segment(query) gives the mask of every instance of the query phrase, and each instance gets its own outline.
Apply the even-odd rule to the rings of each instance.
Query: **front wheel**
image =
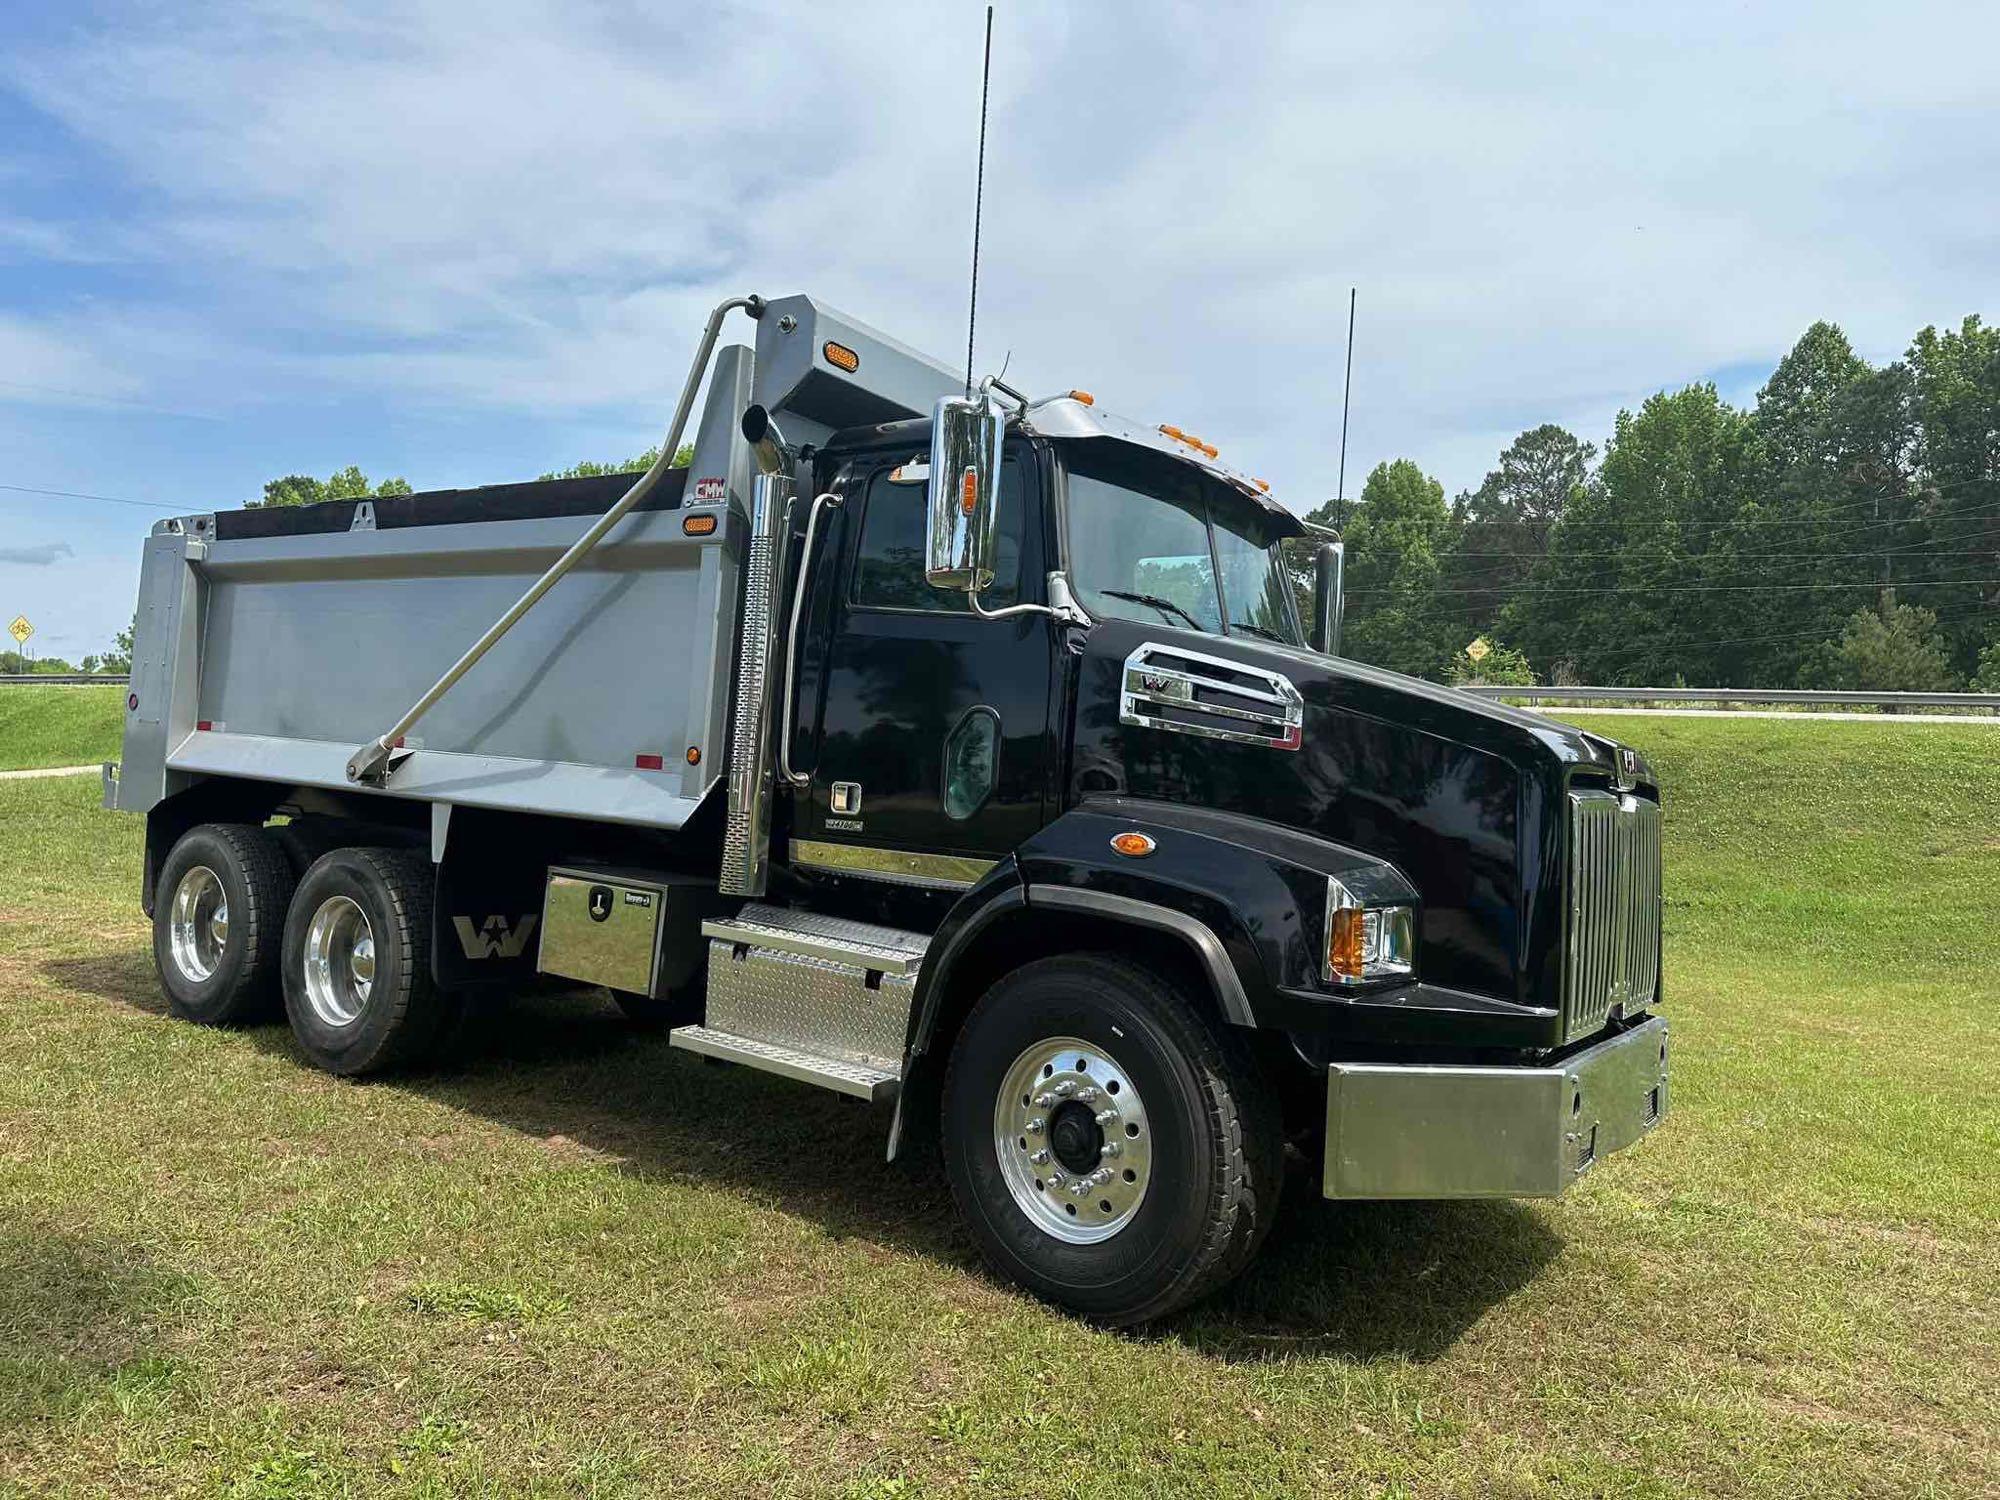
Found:
[[[1269,1222],[1281,1178],[1282,1142],[1275,1107],[1242,1043],[1165,977],[1119,957],[1076,954],[1027,965],[991,988],[968,1017],[951,1054],[942,1105],[946,1167],[960,1209],[993,1267],[1042,1297],[1100,1321],[1123,1326],[1160,1317],[1214,1290],[1246,1264]]]

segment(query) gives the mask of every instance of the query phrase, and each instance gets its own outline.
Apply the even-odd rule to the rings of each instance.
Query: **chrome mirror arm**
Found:
[[[972,613],[980,619],[997,620],[1033,614],[1049,616],[1065,624],[1088,627],[1093,621],[1076,600],[1065,573],[1060,570],[1053,570],[1046,576],[1050,604],[1025,603],[989,611],[980,604],[977,591],[968,591],[965,596]]]

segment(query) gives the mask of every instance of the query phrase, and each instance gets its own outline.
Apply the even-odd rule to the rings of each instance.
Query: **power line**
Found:
[[[75,499],[162,510],[180,514],[190,513],[190,508],[155,502],[79,492],[6,484],[0,484],[0,490],[36,495]]]
[[[1762,644],[1781,641],[1811,639],[1837,639],[1837,631],[1821,629],[1682,642],[1673,640],[1629,644],[1622,649],[1612,649],[1608,653],[1591,650],[1592,655],[1618,657],[1636,655],[1646,651],[1659,649],[1678,651],[1726,645]],[[1935,612],[1935,618],[1940,622],[1986,611],[1986,606],[1970,605]]]
[[[1946,545],[1945,541],[1928,541],[1897,547],[1851,552],[1832,553],[1817,551],[1789,552],[1743,552],[1720,554],[1739,559],[1817,559],[1873,557],[1919,553],[1936,545]],[[1629,550],[1597,552],[1565,552],[1558,554],[1530,552],[1478,551],[1451,550],[1437,554],[1441,560],[1460,558],[1489,558],[1537,562],[1555,554],[1566,560],[1585,558],[1620,558],[1630,556]],[[2000,537],[2000,529],[1945,540],[1953,545],[1992,536]],[[1370,556],[1406,551],[1407,549],[1371,549]]]
[[[1880,591],[1885,586],[1879,580],[1866,582],[1828,582],[1804,584],[1745,584],[1715,585],[1643,584],[1591,587],[1544,587],[1530,586],[1511,591],[1514,597],[1586,594],[1650,594],[1665,595],[1690,593],[1812,591],[1827,589],[1858,588]],[[1893,588],[2000,584],[2000,578],[1961,578],[1955,579],[1896,581]],[[1426,598],[1495,593],[1500,590],[1482,589],[1441,589],[1427,591]],[[1390,588],[1348,590],[1349,595],[1397,594],[1404,591]]]
[[[1889,499],[1921,500],[1979,487],[2000,489],[2000,477],[1977,477],[1936,484],[1918,481],[1899,488],[1888,487],[1803,516],[1779,517],[1704,519],[1668,516],[1597,520],[1559,517],[1549,523],[1552,530],[1587,526],[1631,527],[1645,525],[1723,528],[1759,526],[1796,526],[1824,524],[1837,512],[1851,511]],[[1928,519],[1947,512],[1918,512],[1881,524],[1897,524],[1904,520]],[[1489,522],[1469,521],[1468,525],[1493,524]],[[1975,505],[1994,503],[1986,500]]]

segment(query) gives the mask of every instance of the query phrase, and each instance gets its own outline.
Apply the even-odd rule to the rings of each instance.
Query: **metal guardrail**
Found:
[[[1884,709],[1955,708],[2000,712],[2000,694],[1936,692],[1879,692],[1779,689],[1614,687],[1557,685],[1537,686],[1477,685],[1463,690],[1488,698],[1518,699],[1528,702],[1581,702],[1786,704],[1875,707]]]
[[[0,674],[0,686],[107,685],[128,685],[130,675],[39,673],[35,674]]]

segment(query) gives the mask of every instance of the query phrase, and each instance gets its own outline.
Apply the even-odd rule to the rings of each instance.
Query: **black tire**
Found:
[[[278,1012],[280,960],[285,916],[294,881],[279,849],[265,828],[246,824],[203,824],[184,834],[167,856],[157,883],[153,916],[153,951],[161,986],[173,1015],[204,1025],[233,1026],[274,1019]],[[175,941],[177,907],[183,924],[183,944],[177,956]],[[200,871],[214,878],[205,901],[196,893],[204,884]],[[217,941],[213,916],[220,912],[227,935]],[[180,899],[185,885],[190,898],[184,905]]]
[[[301,879],[319,857],[343,845],[341,825],[332,819],[302,816],[272,830],[273,837],[287,859],[295,882]]]
[[[429,1059],[454,1030],[461,1009],[456,999],[435,987],[431,966],[433,868],[425,856],[414,851],[379,848],[342,848],[320,856],[300,882],[286,922],[282,960],[285,1006],[295,1037],[313,1063],[332,1074],[352,1076],[412,1066]],[[307,977],[307,947],[315,916],[344,897],[365,919],[373,954],[366,994],[359,994],[339,960],[329,965],[342,988],[337,997],[352,1004],[351,1018],[338,1020],[323,988],[317,996]]]
[[[1162,975],[1120,957],[1078,954],[1037,961],[1002,979],[976,1004],[955,1041],[944,1084],[942,1118],[945,1167],[961,1212],[992,1267],[1037,1295],[1099,1322],[1123,1327],[1156,1319],[1207,1295],[1244,1268],[1268,1228],[1282,1181],[1282,1136],[1276,1104],[1243,1043]],[[1000,1163],[994,1112],[1008,1072],[1026,1052],[1050,1038],[1074,1037],[1113,1058],[1143,1102],[1150,1147],[1149,1179],[1124,1226],[1095,1243],[1071,1244],[1038,1224],[1013,1197]]]

